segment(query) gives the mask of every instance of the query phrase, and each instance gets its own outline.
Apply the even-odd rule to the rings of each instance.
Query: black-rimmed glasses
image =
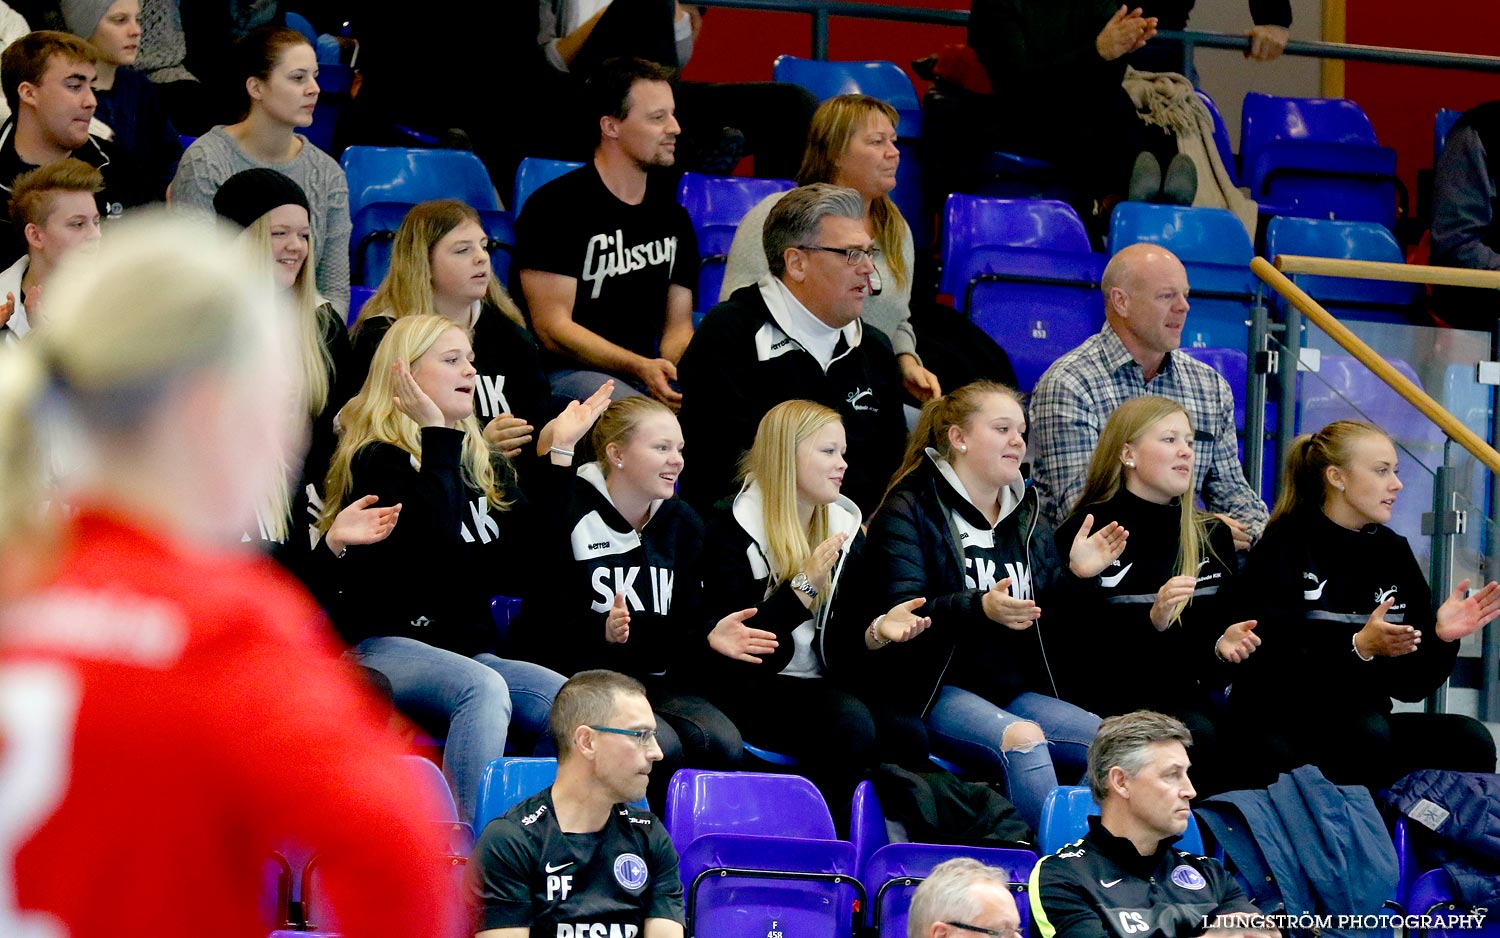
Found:
[[[849,266],[858,266],[867,259],[873,264],[880,251],[878,246],[872,246],[868,248],[838,248],[815,245],[798,245],[799,250],[813,250],[845,256],[846,261]]]
[[[1020,938],[1020,930],[1014,929],[1002,931],[954,921],[948,921],[943,924],[956,928],[990,936],[994,938]]]
[[[589,728],[596,731],[632,737],[642,749],[648,749],[656,739],[657,733],[656,729],[630,729],[588,724]]]

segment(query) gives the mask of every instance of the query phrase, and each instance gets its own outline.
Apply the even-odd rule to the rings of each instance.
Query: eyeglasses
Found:
[[[951,927],[974,932],[998,938],[1020,938],[1020,933],[1018,929],[1012,929],[1004,931],[997,930],[954,921],[948,921],[943,923]]]
[[[642,749],[648,749],[656,740],[658,732],[654,729],[629,729],[589,724],[589,728],[596,731],[632,737]]]
[[[849,266],[858,266],[867,260],[873,264],[876,258],[880,253],[880,249],[876,246],[872,246],[867,249],[855,248],[837,248],[814,245],[798,245],[799,250],[818,251],[845,256],[846,261]]]

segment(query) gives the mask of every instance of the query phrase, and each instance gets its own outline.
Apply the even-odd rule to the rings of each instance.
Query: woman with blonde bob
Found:
[[[568,675],[601,667],[640,679],[658,717],[657,735],[664,757],[651,774],[648,797],[655,808],[664,805],[667,784],[677,767],[736,769],[743,755],[743,741],[730,719],[702,697],[686,692],[685,677],[698,662],[704,633],[699,621],[704,525],[697,513],[674,493],[677,478],[685,462],[684,440],[676,414],[655,398],[635,396],[612,402],[589,427],[583,409],[554,421],[553,440],[537,500],[548,507],[546,556],[541,565],[550,582],[540,591],[550,598],[544,614],[526,621],[537,659]]]
[[[1095,532],[1089,517],[1069,544],[1065,559],[1040,518],[1035,490],[1023,484],[1025,415],[1016,391],[992,382],[974,382],[925,405],[901,467],[869,529],[866,598],[871,609],[925,595],[933,628],[906,645],[869,656],[861,686],[881,689],[905,711],[924,720],[935,752],[1007,784],[1010,799],[1030,825],[1038,826],[1043,800],[1062,774],[1069,783],[1083,775],[1088,747],[1100,718],[1061,698],[1043,632],[1064,640],[1069,624],[1068,600],[1121,554],[1128,536],[1120,524],[1108,523]]]
[[[898,114],[889,104],[867,95],[847,94],[824,101],[814,115],[796,184],[829,183],[857,190],[865,201],[865,225],[878,250],[871,285],[875,292],[866,298],[861,320],[889,337],[906,389],[919,403],[941,395],[943,386],[955,387],[981,376],[1014,383],[1014,373],[1004,352],[986,335],[951,310],[936,310],[923,318],[922,355],[918,353],[919,335],[913,324],[913,286],[916,279],[916,256],[911,228],[889,195],[895,189],[901,154],[896,145]],[[785,193],[767,196],[740,220],[729,254],[719,300],[770,275],[762,234],[767,215]],[[924,356],[942,360],[929,363]]]
[[[833,802],[847,804],[863,770],[877,761],[877,723],[866,703],[839,688],[827,676],[845,660],[892,641],[908,641],[926,629],[928,620],[916,612],[924,600],[912,597],[853,628],[839,626],[839,615],[852,601],[839,591],[848,570],[857,566],[863,542],[860,510],[839,491],[846,470],[844,428],[836,411],[811,401],[791,400],[773,407],[764,417],[742,466],[743,488],[731,505],[711,519],[705,538],[703,622],[714,623],[707,640],[713,654],[700,670],[701,692],[731,718],[749,741],[796,757]]]
[[[439,315],[471,333],[476,371],[475,409],[485,440],[508,458],[528,467],[535,459],[529,448],[535,433],[551,416],[551,392],[541,369],[536,347],[519,311],[493,274],[486,235],[476,210],[458,200],[434,200],[412,207],[395,235],[389,272],[361,311],[353,330],[356,361],[367,365],[387,330],[399,319],[415,315]]]
[[[1192,730],[1194,784],[1203,793],[1219,791],[1221,769],[1219,734],[1224,714],[1212,695],[1222,692],[1236,672],[1225,665],[1243,662],[1260,643],[1253,620],[1238,621],[1237,564],[1231,531],[1218,518],[1195,508],[1191,494],[1194,456],[1192,423],[1181,405],[1164,397],[1148,396],[1128,400],[1110,415],[1096,445],[1083,491],[1071,517],[1056,531],[1059,548],[1073,539],[1088,513],[1099,522],[1115,521],[1133,533],[1121,555],[1096,578],[1095,588],[1080,596],[1073,652],[1060,665],[1078,702],[1107,717],[1144,709],[1174,715]]]
[[[1386,526],[1401,489],[1396,447],[1382,429],[1362,421],[1340,420],[1295,440],[1288,455],[1284,486],[1263,537],[1250,553],[1243,577],[1247,611],[1255,616],[1263,645],[1236,676],[1229,703],[1232,726],[1239,736],[1235,761],[1260,771],[1242,778],[1245,787],[1264,784],[1299,764],[1314,763],[1336,783],[1385,787],[1412,770],[1427,768],[1489,773],[1495,770],[1496,744],[1482,724],[1461,714],[1392,713],[1391,698],[1419,702],[1450,676],[1461,640],[1500,615],[1500,584],[1492,582],[1469,595],[1470,580],[1462,580],[1434,612],[1428,582],[1406,539]]]
[[[188,911],[213,909],[219,931],[246,936],[263,929],[260,882],[246,875],[246,857],[265,855],[292,829],[330,856],[328,889],[346,927],[367,935],[455,934],[461,918],[438,869],[417,860],[440,848],[421,818],[424,793],[390,768],[401,750],[373,719],[367,693],[339,661],[311,601],[286,575],[239,545],[267,488],[286,485],[282,469],[301,429],[284,403],[299,393],[284,310],[268,277],[249,263],[229,233],[200,222],[146,216],[121,221],[98,256],[64,261],[47,295],[47,323],[7,352],[0,374],[0,570],[0,716],[8,775],[5,815],[13,823],[7,890],[48,933],[162,933],[161,910],[184,897],[165,877],[120,877],[119,857],[133,852],[191,865],[194,887]],[[43,492],[41,467],[62,445],[77,446],[61,489]],[[70,510],[42,513],[46,496]],[[101,849],[78,851],[82,838]]]
[[[446,739],[444,768],[463,816],[471,816],[483,765],[503,754],[512,719],[527,736],[543,736],[551,703],[564,677],[538,665],[496,657],[488,602],[496,594],[524,596],[533,577],[535,530],[525,502],[512,483],[507,462],[489,447],[473,414],[475,371],[467,332],[443,316],[413,315],[396,321],[380,344],[362,390],[339,412],[342,435],[327,477],[324,523],[328,524],[356,492],[373,494],[381,505],[402,504],[401,518],[388,538],[376,544],[350,546],[342,560],[343,597],[334,620],[357,662],[388,677],[396,705],[420,724]]]

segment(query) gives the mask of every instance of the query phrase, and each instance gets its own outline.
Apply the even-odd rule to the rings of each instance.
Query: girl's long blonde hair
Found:
[[[838,163],[848,150],[856,134],[861,133],[872,115],[879,114],[887,118],[894,130],[899,121],[898,111],[885,102],[867,95],[845,94],[824,101],[816,111],[809,129],[808,143],[796,180],[799,186],[834,182]],[[911,276],[901,249],[904,235],[908,227],[899,209],[887,194],[872,200],[869,212],[873,235],[885,258],[897,289],[905,287]]]
[[[815,506],[809,525],[804,529],[799,521],[797,499],[797,448],[821,429],[842,420],[837,412],[823,405],[804,400],[790,400],[774,406],[761,420],[753,444],[741,461],[740,477],[755,482],[763,493],[763,516],[772,586],[791,579],[804,568],[813,548],[831,535],[827,505]]]
[[[290,290],[290,300],[295,312],[296,350],[305,398],[304,410],[315,420],[327,405],[330,388],[330,376],[334,366],[330,349],[325,345],[324,337],[334,312],[321,301],[316,286],[315,260],[317,256],[316,244],[309,235],[307,256]],[[255,255],[268,259],[272,257],[271,227],[268,212],[254,221],[245,231],[243,236]]]
[[[1191,434],[1191,417],[1179,403],[1160,396],[1143,396],[1126,401],[1110,415],[1101,433],[1091,460],[1085,486],[1072,512],[1075,516],[1093,505],[1107,502],[1125,487],[1122,453],[1126,444],[1136,444],[1161,420],[1181,412],[1188,420]],[[1176,576],[1196,576],[1202,558],[1213,554],[1206,523],[1211,516],[1197,510],[1191,492],[1179,499],[1181,505]],[[1174,607],[1169,622],[1178,622],[1190,599]]]
[[[394,238],[390,266],[386,276],[362,309],[353,329],[356,335],[367,320],[378,317],[397,320],[411,315],[439,315],[434,300],[431,257],[439,241],[466,221],[482,224],[478,211],[458,200],[444,199],[425,202],[413,207],[404,218]],[[518,325],[524,326],[524,320],[518,308],[491,272],[484,299]]]
[[[325,533],[340,510],[349,503],[352,493],[352,464],[359,451],[369,444],[382,442],[398,446],[420,460],[422,456],[420,426],[395,406],[396,387],[392,373],[392,364],[401,359],[411,368],[448,330],[458,328],[448,319],[435,315],[416,315],[399,318],[382,339],[361,390],[338,412],[342,434],[327,475],[325,506],[319,526]],[[505,464],[503,455],[493,454],[483,437],[477,418],[471,415],[460,424],[464,434],[461,463],[465,484],[484,493],[494,510],[505,510],[511,503],[506,500],[492,459]]]
[[[1316,433],[1299,435],[1293,442],[1288,453],[1283,485],[1271,516],[1272,521],[1287,515],[1310,510],[1322,511],[1328,493],[1326,471],[1330,466],[1347,467],[1352,457],[1352,446],[1357,439],[1370,435],[1388,436],[1382,429],[1368,422],[1346,419],[1330,423]]]

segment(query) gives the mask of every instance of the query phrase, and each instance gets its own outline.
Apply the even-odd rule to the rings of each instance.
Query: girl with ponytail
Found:
[[[1026,454],[1024,411],[1015,390],[987,381],[968,384],[925,404],[901,469],[870,525],[866,589],[870,610],[925,595],[932,628],[899,647],[878,647],[861,661],[863,687],[882,688],[908,712],[924,718],[934,751],[988,777],[1006,780],[1010,799],[1033,827],[1039,823],[1043,798],[1060,780],[1071,783],[1083,775],[1087,750],[1100,718],[1062,699],[1042,635],[1066,627],[1066,597],[1109,566],[1126,546],[1126,530],[1112,522],[1093,532],[1093,517],[1086,517],[1062,558],[1039,514],[1035,491],[1022,483],[1021,470]]]
[[[1313,762],[1335,783],[1384,787],[1419,767],[1493,773],[1496,756],[1494,740],[1480,722],[1458,714],[1392,713],[1391,698],[1419,702],[1449,678],[1461,640],[1500,615],[1500,585],[1492,582],[1470,595],[1467,578],[1434,610],[1427,580],[1407,540],[1386,526],[1402,488],[1395,445],[1381,429],[1363,421],[1341,420],[1295,440],[1288,455],[1285,484],[1264,537],[1250,553],[1244,576],[1245,612],[1254,615],[1263,644],[1236,677],[1230,697],[1231,719],[1241,738],[1239,760],[1250,767],[1238,788],[1264,784],[1295,766]]]

